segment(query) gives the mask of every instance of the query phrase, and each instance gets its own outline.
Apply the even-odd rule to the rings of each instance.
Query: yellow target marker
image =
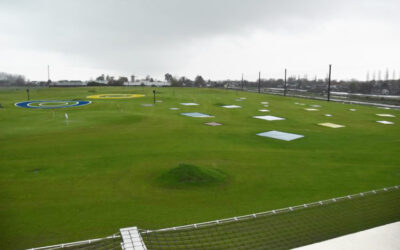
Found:
[[[100,95],[95,95],[87,96],[87,98],[94,99],[119,99],[136,98],[143,97],[146,95],[140,94],[98,94]]]

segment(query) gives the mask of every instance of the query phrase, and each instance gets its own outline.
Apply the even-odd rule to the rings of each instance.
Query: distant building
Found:
[[[99,84],[106,85],[109,83],[105,80],[94,80],[96,81],[92,81],[98,83]]]
[[[129,81],[134,82],[135,82],[135,75],[131,75],[131,80]]]
[[[54,86],[59,87],[64,86],[68,87],[77,86],[86,86],[87,84],[87,82],[85,82],[78,80],[69,80],[71,81],[65,80],[60,80],[62,81],[52,82],[48,85],[50,86]]]
[[[226,83],[224,84],[224,88],[233,89],[238,87],[238,84],[237,83],[229,82],[231,83]]]
[[[168,82],[164,81],[156,81],[142,80],[138,80],[134,82],[132,82],[132,81],[124,83],[124,86],[152,86],[163,87],[170,86],[172,85]]]

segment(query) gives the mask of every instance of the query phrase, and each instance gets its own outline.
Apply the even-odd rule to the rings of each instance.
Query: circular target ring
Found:
[[[143,97],[146,95],[140,94],[98,94],[100,95],[95,95],[87,96],[87,98],[92,99],[119,99],[136,98]]]
[[[38,101],[27,101],[23,102],[15,103],[15,106],[23,108],[44,109],[45,109],[66,108],[86,105],[91,103],[91,101],[55,101],[42,100]]]

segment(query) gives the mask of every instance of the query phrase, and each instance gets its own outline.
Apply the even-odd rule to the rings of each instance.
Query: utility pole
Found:
[[[261,72],[259,72],[258,86],[258,93],[260,93],[261,82],[260,77],[261,76]]]
[[[287,92],[287,69],[285,69],[284,74],[284,96],[286,96]]]
[[[328,91],[327,100],[329,103],[330,99],[330,95],[331,79],[331,63],[329,66],[328,82]]]
[[[242,73],[241,86],[242,92],[244,87],[243,84],[244,84],[243,79],[243,73]]]

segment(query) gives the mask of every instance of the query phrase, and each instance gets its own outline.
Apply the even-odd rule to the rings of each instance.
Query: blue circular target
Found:
[[[65,108],[74,107],[86,105],[91,103],[91,101],[66,101],[62,100],[60,101],[50,100],[52,101],[45,100],[41,100],[39,101],[29,101],[21,102],[14,104],[18,107],[26,108],[41,109],[46,109]]]

